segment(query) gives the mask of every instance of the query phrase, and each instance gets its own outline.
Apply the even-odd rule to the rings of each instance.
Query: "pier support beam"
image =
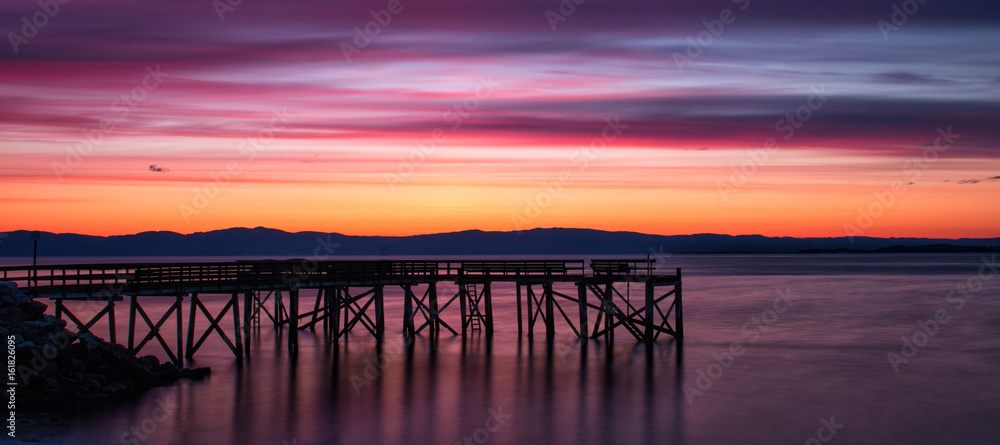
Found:
[[[484,283],[482,298],[485,306],[484,310],[485,314],[485,325],[486,335],[488,338],[493,336],[494,330],[494,325],[492,305],[491,282],[488,281]]]
[[[675,337],[680,340],[682,340],[684,335],[683,312],[682,305],[682,291],[681,268],[676,268],[677,283],[675,286],[675,329],[676,333]]]
[[[644,325],[643,339],[645,343],[652,343],[654,339],[654,332],[653,328],[654,292],[655,286],[651,280],[646,282],[645,287]]]
[[[380,284],[375,286],[374,297],[376,334],[376,342],[380,343],[384,340],[385,326],[384,301],[384,286]]]
[[[111,296],[106,299],[102,298],[99,300],[82,300],[88,303],[92,301],[106,301],[104,307],[88,321],[84,322],[73,313],[66,305],[65,299],[55,299],[55,317],[62,320],[64,315],[69,321],[73,323],[79,334],[86,333],[91,333],[91,328],[98,322],[107,316],[109,327],[109,338],[112,343],[117,343],[115,313],[115,301],[123,298],[119,296]]]
[[[297,354],[298,346],[298,315],[299,291],[296,287],[289,290],[289,296],[288,333],[288,346],[290,355],[294,358]]]
[[[518,335],[521,336],[523,332],[523,323],[522,306],[522,302],[521,283],[515,283],[516,288],[517,310],[517,323]]]
[[[139,303],[137,295],[133,295],[130,300],[129,328],[128,337],[128,349],[133,355],[137,355],[148,342],[154,339],[159,343],[171,361],[181,367],[182,348],[181,350],[182,340],[181,334],[182,328],[182,314],[181,310],[183,302],[183,296],[176,296],[174,302],[155,324]],[[177,343],[178,348],[175,354],[172,348],[161,335],[160,330],[176,310],[178,336]],[[135,343],[135,335],[136,315],[140,316],[150,330],[139,343]]]
[[[404,298],[403,330],[404,336],[407,340],[412,340],[415,335],[414,308],[413,310],[415,296],[410,285],[403,285]]]
[[[582,282],[577,283],[580,324],[579,338],[585,341],[588,337],[587,290],[586,284]]]
[[[214,317],[201,301],[198,294],[192,294],[191,297],[186,355],[190,359],[214,330],[235,355],[237,359],[242,360],[243,356],[242,347],[238,348],[230,339],[225,330],[221,327],[221,323],[228,312],[232,309],[232,316],[236,319],[234,323],[238,326],[240,317],[237,300],[239,294],[233,294],[226,304]],[[196,342],[194,339],[196,330],[196,313],[199,309],[210,324]],[[237,342],[240,342],[239,336],[243,334],[238,330],[233,333],[237,338]]]

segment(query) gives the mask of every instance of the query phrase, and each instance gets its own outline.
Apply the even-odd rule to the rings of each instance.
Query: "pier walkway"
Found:
[[[612,338],[617,327],[625,330],[638,342],[654,342],[663,333],[678,339],[683,337],[681,269],[663,273],[651,259],[551,260],[513,260],[317,261],[311,260],[90,264],[0,267],[0,281],[12,281],[33,298],[54,300],[56,316],[73,324],[79,332],[89,332],[100,320],[107,319],[110,341],[117,342],[115,303],[128,301],[127,347],[134,353],[156,340],[173,362],[180,363],[183,355],[191,358],[210,335],[217,333],[239,360],[249,348],[251,328],[266,320],[278,327],[289,327],[288,346],[293,355],[298,350],[297,331],[322,326],[324,336],[336,345],[351,331],[362,328],[381,342],[385,337],[385,292],[388,287],[402,288],[403,308],[402,332],[409,338],[426,330],[433,336],[444,330],[463,337],[471,331],[480,331],[489,337],[494,334],[493,287],[499,283],[513,283],[516,287],[518,335],[534,336],[536,325],[543,326],[547,340],[554,337],[557,319],[563,319],[578,338]],[[154,321],[140,303],[148,298],[173,298],[170,308]],[[70,310],[79,302],[100,305],[100,310],[89,320],[83,320]],[[223,308],[214,314],[201,302],[204,295],[224,295],[229,298]],[[642,283],[644,298],[633,299],[621,293],[619,286]],[[176,346],[169,344],[161,334],[173,317],[176,331]],[[460,323],[448,324],[442,315],[457,303]],[[457,292],[438,295],[441,283],[455,283]],[[136,337],[136,323],[143,322],[149,330],[142,339]],[[572,284],[576,289],[567,293],[554,288],[560,283]],[[299,311],[302,300],[313,302],[311,310]],[[189,308],[186,326],[183,309],[186,300]],[[198,331],[199,314],[206,326]]]

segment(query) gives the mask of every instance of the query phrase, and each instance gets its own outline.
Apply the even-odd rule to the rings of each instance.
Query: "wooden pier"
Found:
[[[655,342],[662,333],[682,340],[683,334],[681,270],[668,274],[658,271],[650,259],[585,260],[337,261],[290,260],[189,263],[90,264],[0,267],[0,281],[12,281],[34,298],[54,300],[56,317],[67,319],[80,333],[87,332],[106,317],[110,342],[118,342],[114,315],[117,302],[128,301],[127,347],[135,354],[155,340],[173,362],[180,364],[184,356],[191,357],[215,332],[240,360],[249,349],[251,330],[264,320],[279,328],[288,327],[288,347],[292,356],[298,352],[297,331],[322,325],[324,336],[336,346],[350,332],[364,329],[380,343],[386,335],[385,288],[396,287],[402,289],[403,307],[402,331],[408,339],[425,331],[434,337],[444,330],[463,337],[476,330],[491,338],[494,333],[493,293],[495,286],[513,284],[516,288],[517,334],[532,337],[537,327],[543,327],[547,341],[554,338],[557,319],[563,319],[576,337],[613,339],[616,328],[622,328],[638,342]],[[173,299],[171,306],[155,322],[140,303],[148,298]],[[226,305],[213,314],[201,300],[201,295],[227,295]],[[83,320],[70,310],[81,302],[101,308],[90,320]],[[620,286],[642,285],[644,295],[636,301],[621,292]],[[449,324],[442,315],[457,303],[460,323]],[[172,318],[176,332],[175,346],[167,342],[162,335]],[[455,283],[458,291],[441,295],[441,283]],[[136,337],[136,324],[142,322],[149,331],[142,339]],[[564,293],[555,288],[557,284],[575,286],[575,292]],[[313,297],[311,310],[300,311],[300,303]],[[183,312],[186,299],[188,310],[186,326]]]

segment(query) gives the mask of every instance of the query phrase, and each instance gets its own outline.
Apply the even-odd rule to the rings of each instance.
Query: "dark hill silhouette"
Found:
[[[959,248],[937,247],[918,249],[914,246],[940,245],[991,248],[1000,246],[1000,238],[973,239],[882,238],[856,237],[853,243],[847,237],[820,238],[767,237],[759,235],[732,235],[703,234],[663,236],[628,232],[613,232],[585,229],[550,228],[511,232],[486,232],[477,230],[401,237],[375,236],[349,236],[336,233],[304,232],[291,233],[279,230],[259,227],[255,228],[235,228],[184,235],[172,232],[145,232],[132,235],[102,237],[73,234],[42,233],[39,249],[39,256],[253,256],[282,255],[307,257],[315,253],[327,254],[326,245],[339,244],[329,252],[333,255],[566,255],[611,254],[643,255],[656,252],[673,253],[770,253],[871,251],[928,252],[964,251]],[[32,252],[31,232],[15,231],[0,239],[0,256],[30,256]]]

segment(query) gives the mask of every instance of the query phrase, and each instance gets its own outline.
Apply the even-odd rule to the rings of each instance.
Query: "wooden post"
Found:
[[[578,289],[579,312],[580,320],[580,326],[579,335],[581,339],[586,340],[588,337],[588,327],[587,310],[588,308],[586,303],[587,295],[587,290],[586,283],[581,281],[582,282],[577,283]]]
[[[135,293],[130,298],[129,326],[128,337],[128,348],[129,352],[133,354],[135,353],[134,346],[135,318],[136,314],[137,296]]]
[[[486,321],[485,319],[486,337],[492,337],[494,330],[494,324],[492,307],[491,282],[488,281],[484,283],[483,297],[485,304],[485,313]]]
[[[413,300],[414,296],[410,285],[403,285],[402,287],[404,291],[404,305],[403,328],[403,332],[407,339],[412,339],[415,333],[413,306]]]
[[[523,332],[522,300],[521,287],[521,283],[515,283],[516,287],[517,311],[517,317],[518,335],[521,336]]]
[[[241,329],[239,303],[239,294],[235,292],[231,294],[232,304],[232,312],[234,323],[234,328],[235,354],[238,360],[243,360],[243,333]]]
[[[176,332],[177,352],[176,357],[178,361],[178,366],[182,368],[183,362],[183,345],[184,347],[183,338],[183,316],[182,311],[184,298],[183,295],[177,295],[175,302],[177,311],[176,324]]]
[[[439,332],[440,326],[438,302],[437,297],[437,282],[435,280],[429,284],[428,294],[429,304],[429,312],[433,319],[429,322],[429,327],[434,335]]]
[[[116,335],[115,310],[114,309],[115,305],[114,300],[114,296],[112,293],[108,300],[108,306],[109,328],[109,336],[111,344],[117,344]]]
[[[543,298],[545,299],[546,309],[546,337],[547,341],[551,341],[554,337],[554,300],[552,290],[552,282],[543,284]]]
[[[288,344],[290,356],[297,356],[298,308],[299,291],[296,287],[289,290],[289,314],[287,325],[289,329]]]
[[[385,326],[384,307],[384,289],[382,284],[378,284],[375,286],[373,298],[375,299],[374,304],[375,308],[376,340],[377,343],[381,343],[384,339]]]
[[[350,305],[352,304],[349,297],[348,287],[341,288],[342,294],[342,298],[344,302],[344,317],[343,315],[344,325],[343,334],[345,338],[349,335],[350,319]]]
[[[606,341],[610,344],[614,339],[614,332],[613,328],[614,324],[614,319],[613,314],[614,310],[612,305],[613,299],[613,283],[608,283],[605,288],[603,309],[605,312],[605,323]]]
[[[647,343],[652,343],[654,338],[653,321],[654,299],[655,286],[651,278],[647,278],[645,285],[645,312],[644,341]]]
[[[275,325],[279,327],[282,323],[283,319],[282,309],[283,307],[282,298],[282,294],[281,290],[274,290],[274,297]]]
[[[675,314],[676,324],[675,322],[676,338],[682,340],[684,335],[683,330],[683,321],[682,298],[682,292],[681,269],[677,268],[676,272],[678,281],[675,287],[675,304],[676,302]]]
[[[312,315],[312,319],[309,325],[310,329],[315,333],[315,325],[318,319],[320,311],[323,294],[323,288],[317,289],[317,294]]]
[[[191,296],[189,311],[189,318],[187,342],[186,353],[185,355],[189,358],[193,356],[193,344],[194,340],[196,303],[198,299],[198,293],[192,293]]]
[[[339,341],[340,333],[340,311],[339,307],[341,300],[341,289],[336,286],[331,294],[332,301],[331,302],[332,309],[331,316],[332,314],[331,327],[332,331],[331,333],[332,339],[335,343]]]
[[[467,317],[467,304],[468,294],[467,287],[465,283],[460,281],[459,284],[460,313],[461,317],[462,332],[462,336],[465,337],[467,333],[468,322]]]
[[[323,302],[323,331],[325,340],[329,341],[330,337],[330,323],[332,316],[330,311],[331,307],[330,303],[332,298],[332,288],[325,288],[323,294],[324,297]]]
[[[254,301],[255,299],[253,291],[245,291],[244,296],[243,329],[245,353],[249,355],[250,347],[250,333],[253,323],[253,316],[257,306]]]
[[[532,290],[531,284],[525,284],[526,291],[527,295],[527,310],[528,316],[527,320],[528,324],[528,337],[530,340],[533,336],[534,317],[535,313],[533,305],[534,296]]]

